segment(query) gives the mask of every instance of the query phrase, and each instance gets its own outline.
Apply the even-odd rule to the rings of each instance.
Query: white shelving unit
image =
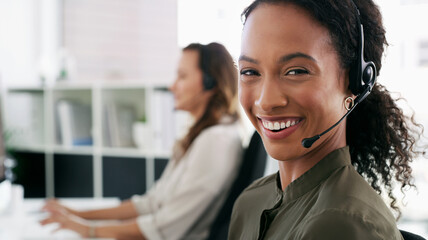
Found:
[[[3,107],[5,122],[5,129],[9,130],[11,136],[7,142],[8,146],[14,150],[41,153],[45,154],[45,167],[46,197],[55,197],[54,157],[58,154],[74,156],[77,160],[81,155],[92,156],[93,180],[93,197],[103,197],[103,157],[144,158],[145,162],[146,190],[155,182],[155,159],[169,159],[170,151],[175,138],[175,133],[161,133],[162,136],[156,136],[156,128],[170,124],[169,129],[175,130],[174,112],[172,102],[172,95],[165,92],[165,86],[147,85],[135,83],[114,83],[104,84],[65,84],[43,87],[26,87],[8,88],[3,91]],[[157,143],[163,143],[162,146],[151,146],[139,148],[132,144],[125,146],[112,146],[106,142],[107,120],[112,115],[106,115],[107,108],[112,105],[125,106],[131,109],[136,120],[144,118],[149,129],[153,130],[152,136],[146,136],[154,139],[152,143],[156,144],[156,138],[162,138]],[[60,131],[57,107],[58,102],[66,99],[90,107],[92,145],[82,146],[64,145],[57,133]],[[156,104],[159,99],[154,96],[160,92],[165,102],[172,103],[161,108]],[[84,116],[70,116],[76,120]],[[133,126],[123,126],[128,129]]]

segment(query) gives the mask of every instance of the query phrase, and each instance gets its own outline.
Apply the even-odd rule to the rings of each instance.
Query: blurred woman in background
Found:
[[[56,222],[60,224],[60,229],[70,229],[77,232],[84,237],[91,237],[125,239],[148,239],[152,240],[161,239],[205,239],[209,233],[210,226],[218,212],[235,177],[241,160],[242,146],[239,134],[237,100],[237,72],[230,54],[221,44],[213,43],[206,45],[194,43],[184,48],[179,62],[177,77],[170,89],[175,96],[175,108],[189,112],[194,117],[194,122],[185,137],[177,142],[173,150],[173,155],[161,177],[147,193],[141,196],[135,196],[114,208],[85,211],[78,211],[67,207],[55,200],[48,200],[43,209],[50,212],[50,216],[40,222],[44,225]],[[93,224],[88,220],[100,220],[113,219],[124,220],[116,224]]]

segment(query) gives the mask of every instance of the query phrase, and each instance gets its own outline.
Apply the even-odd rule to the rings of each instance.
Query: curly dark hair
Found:
[[[413,183],[412,170],[410,164],[415,157],[424,153],[417,148],[416,144],[423,132],[423,127],[415,122],[413,117],[406,117],[396,103],[398,99],[393,99],[389,91],[377,82],[370,95],[347,117],[347,144],[349,145],[352,163],[360,175],[367,179],[373,189],[380,194],[385,190],[390,200],[390,207],[397,212],[399,218],[401,213],[397,205],[397,200],[393,193],[394,181],[399,182],[402,193],[407,187],[415,187]],[[242,14],[245,20],[255,8],[261,4],[283,4],[287,3],[294,4],[306,10],[321,24],[329,30],[331,43],[338,55],[343,68],[350,69],[351,65],[357,60],[359,28],[357,21],[358,14],[355,5],[359,8],[361,22],[364,27],[364,58],[375,63],[378,75],[382,66],[381,60],[383,55],[384,49],[388,44],[385,37],[385,30],[382,24],[382,17],[378,7],[372,0],[333,0],[255,0]]]

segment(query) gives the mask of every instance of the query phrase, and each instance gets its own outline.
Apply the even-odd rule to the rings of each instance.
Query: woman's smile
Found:
[[[301,125],[303,118],[297,117],[280,117],[282,118],[274,117],[275,118],[269,117],[257,117],[260,125],[260,129],[262,129],[264,135],[269,138],[274,140],[277,139],[282,139],[287,137],[297,130]]]

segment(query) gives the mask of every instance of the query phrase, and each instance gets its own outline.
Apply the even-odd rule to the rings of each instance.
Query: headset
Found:
[[[211,76],[208,72],[208,68],[209,56],[207,46],[201,44],[200,53],[199,64],[201,69],[203,73],[203,85],[204,91],[207,91],[213,89],[217,84],[217,82],[215,78]]]
[[[350,114],[355,107],[369,95],[372,89],[376,82],[377,78],[377,70],[373,61],[364,61],[364,29],[360,19],[361,16],[358,8],[354,1],[355,0],[350,0],[356,12],[356,17],[358,32],[357,54],[357,58],[355,62],[351,65],[349,73],[349,88],[356,97],[353,105],[340,120],[333,125],[322,133],[312,137],[303,139],[301,143],[303,147],[310,148],[314,142],[318,140],[321,136],[328,132],[335,127],[346,117]]]
[[[360,20],[360,13],[358,8],[353,0],[351,2],[355,9],[356,13],[357,27],[359,27],[358,46],[357,59],[350,69],[349,76],[349,88],[354,95],[358,96],[356,100],[359,100],[358,103],[365,99],[372,89],[376,81],[377,73],[375,64],[371,61],[366,62],[364,59],[364,30]]]

